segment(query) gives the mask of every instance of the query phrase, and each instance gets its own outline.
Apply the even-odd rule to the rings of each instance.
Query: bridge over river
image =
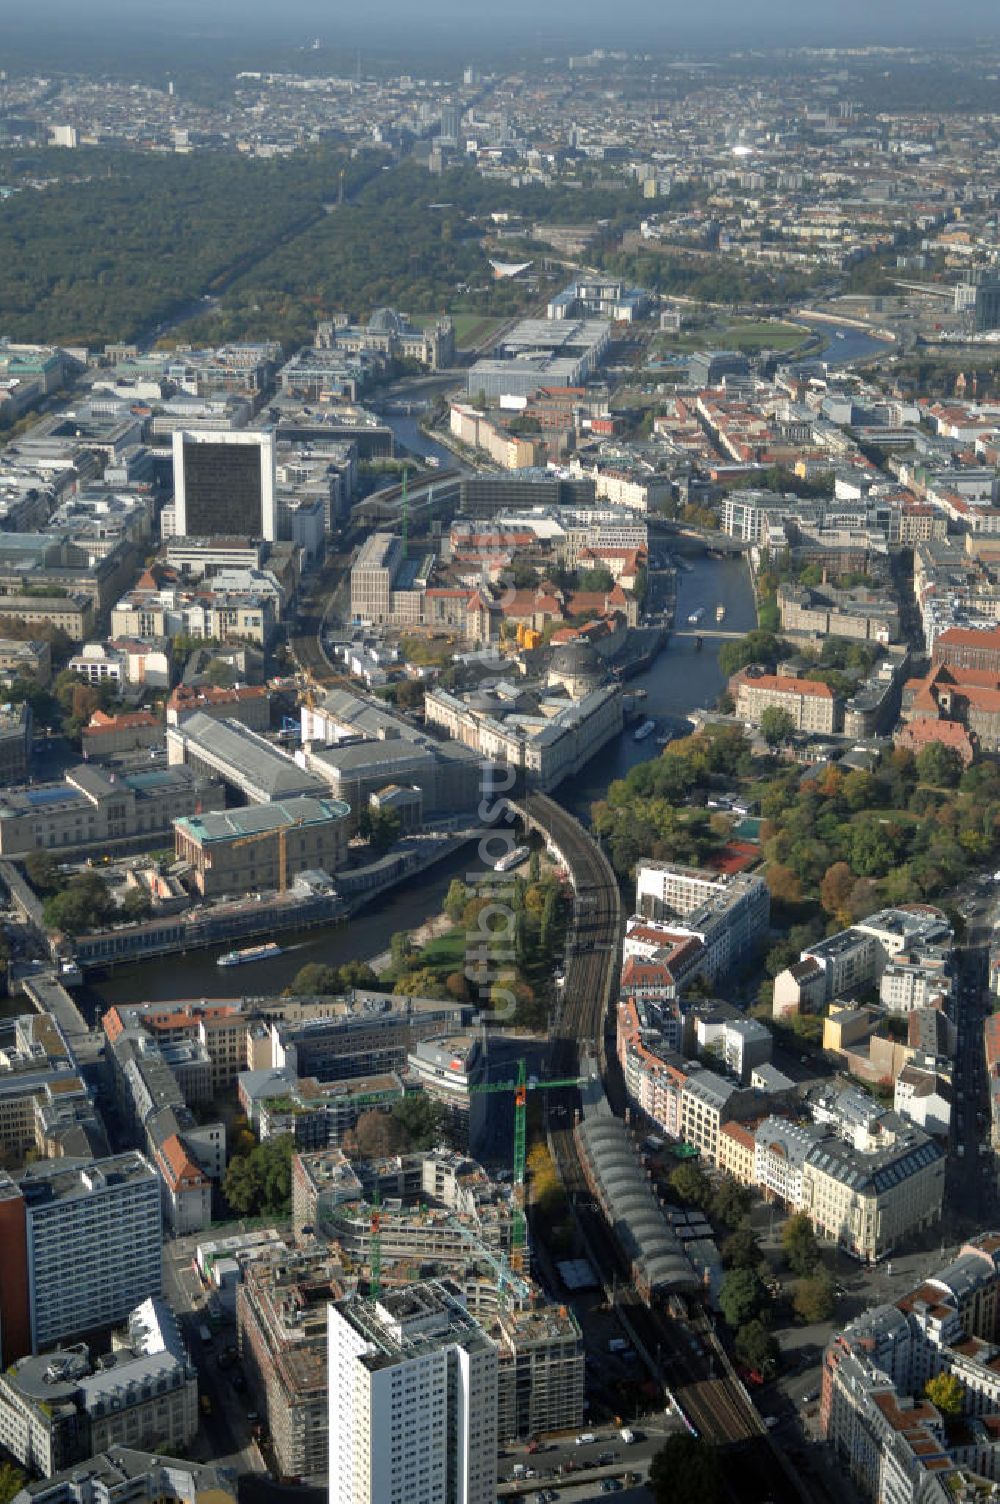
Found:
[[[683,628],[674,629],[672,635],[676,638],[693,638],[723,640],[741,640],[746,634],[742,632],[723,630],[711,627],[687,626]]]

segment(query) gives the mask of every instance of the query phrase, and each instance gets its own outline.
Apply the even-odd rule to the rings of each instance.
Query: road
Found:
[[[502,1493],[512,1498],[523,1492],[526,1482],[537,1488],[558,1488],[560,1501],[575,1497],[588,1497],[599,1494],[602,1480],[613,1477],[622,1484],[627,1473],[635,1476],[633,1482],[646,1479],[652,1458],[667,1436],[683,1429],[680,1421],[672,1417],[660,1417],[654,1422],[645,1422],[635,1432],[636,1440],[630,1445],[623,1443],[616,1428],[594,1427],[578,1434],[595,1436],[594,1442],[578,1444],[574,1436],[547,1440],[536,1454],[529,1455],[524,1445],[511,1445],[501,1448],[498,1460],[498,1484]],[[528,1497],[533,1498],[533,1490],[529,1489]],[[519,1473],[518,1468],[530,1471]]]
[[[990,1114],[983,1049],[983,1020],[993,1011],[987,976],[989,940],[1000,909],[1000,890],[990,876],[982,876],[964,884],[955,896],[967,926],[965,941],[960,949],[955,1009],[958,1043],[954,1067],[953,1095],[955,1114],[952,1124],[952,1149],[948,1167],[947,1216],[951,1233],[971,1233],[988,1224],[997,1202],[996,1159],[989,1146]]]
[[[233,1376],[240,1372],[238,1363],[223,1370],[219,1365],[220,1356],[236,1345],[235,1320],[230,1314],[207,1347],[198,1332],[206,1324],[209,1296],[191,1262],[195,1246],[205,1235],[200,1236],[167,1241],[163,1251],[163,1279],[165,1296],[177,1314],[190,1355],[198,1370],[199,1397],[207,1397],[211,1412],[202,1412],[198,1436],[188,1452],[192,1458],[233,1468],[240,1476],[267,1472],[259,1450],[251,1436],[252,1398],[234,1387]],[[213,1238],[239,1229],[213,1229]]]

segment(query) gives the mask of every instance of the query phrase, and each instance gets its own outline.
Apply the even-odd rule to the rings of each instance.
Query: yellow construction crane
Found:
[[[279,876],[277,892],[284,895],[287,888],[287,835],[289,830],[294,829],[302,824],[301,818],[287,825],[282,825],[275,829],[265,830],[241,837],[230,843],[230,850],[277,837],[279,858]]]

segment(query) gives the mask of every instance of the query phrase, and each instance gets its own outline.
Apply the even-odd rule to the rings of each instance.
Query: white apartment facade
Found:
[[[373,1303],[354,1297],[328,1306],[329,1444],[329,1504],[495,1504],[498,1397],[496,1346],[468,1313],[455,1286],[436,1280],[389,1292]]]
[[[643,915],[656,920],[678,914],[684,922],[670,926],[675,936],[699,939],[704,947],[704,960],[701,969],[710,982],[728,973],[767,933],[770,914],[770,894],[764,879],[750,874],[729,875],[662,862],[641,863],[637,871],[637,905]]]
[[[879,986],[880,1000],[890,1013],[907,1014],[916,1009],[934,1005],[936,999],[949,997],[951,989],[950,979],[942,964],[929,962],[909,961],[902,959],[888,963],[882,974]]]
[[[162,1280],[162,1224],[160,1179],[143,1154],[133,1152],[67,1169],[58,1160],[36,1165],[17,1178],[24,1204],[31,1342],[33,1351],[95,1328],[122,1321],[149,1296],[159,1294]]]

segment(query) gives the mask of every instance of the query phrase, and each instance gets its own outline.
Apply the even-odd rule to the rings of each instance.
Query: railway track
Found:
[[[804,1495],[775,1453],[760,1417],[739,1383],[726,1372],[715,1372],[724,1366],[685,1323],[640,1300],[612,1229],[594,1203],[571,1124],[574,1092],[551,1093],[549,1135],[559,1172],[606,1288],[617,1287],[620,1312],[655,1359],[662,1378],[699,1436],[725,1450],[725,1484],[734,1504],[798,1504]],[[537,825],[560,851],[572,875],[575,893],[574,921],[568,941],[561,1011],[551,1037],[552,1074],[563,1076],[581,1073],[587,1058],[596,1055],[611,1105],[620,1113],[624,1106],[624,1091],[614,1054],[611,1006],[616,995],[621,929],[621,898],[616,877],[601,849],[565,809],[548,796],[533,794],[520,807],[528,822]]]

